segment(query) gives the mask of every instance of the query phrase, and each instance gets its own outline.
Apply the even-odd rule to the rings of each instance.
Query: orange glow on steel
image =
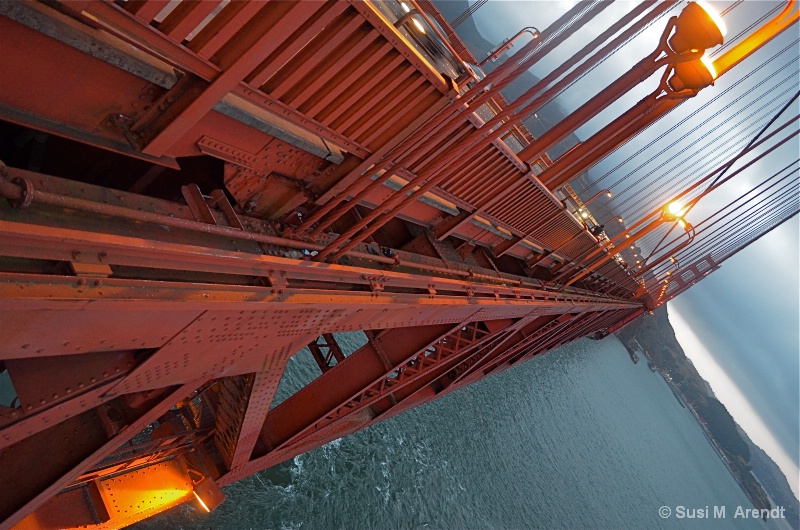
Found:
[[[196,491],[193,493],[195,497],[202,507],[206,512],[210,512],[210,510],[197,493]]]

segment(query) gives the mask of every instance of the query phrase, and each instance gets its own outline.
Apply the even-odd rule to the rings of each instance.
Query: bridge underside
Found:
[[[0,407],[0,526],[120,528],[193,498],[211,510],[222,500],[218,485],[225,485],[584,336],[601,333],[644,312],[644,294],[629,273],[613,261],[570,287],[551,282],[599,243],[514,153],[530,136],[520,128],[488,140],[479,129],[500,104],[488,98],[478,106],[491,114],[462,112],[457,101],[470,80],[443,77],[385,16],[365,2],[183,2],[164,15],[168,1],[0,3],[5,80],[0,86],[0,130],[6,139],[0,169],[0,308],[0,387],[14,397]],[[318,378],[275,407],[272,401],[289,359],[307,346],[320,368]],[[348,356],[336,342],[336,332],[364,331],[366,344]],[[303,221],[329,205],[314,234]],[[341,234],[357,233],[361,222],[368,230],[343,249]],[[420,196],[403,202],[417,188]]]
[[[115,512],[110,493],[119,480],[123,491],[159,482],[164,474],[180,482],[172,496],[159,505],[163,509],[192,496],[191,469],[224,485],[578,338],[606,328],[614,322],[640,311],[637,303],[576,289],[560,292],[543,289],[537,281],[472,266],[470,278],[463,263],[396,249],[397,265],[375,263],[370,253],[353,254],[343,266],[298,259],[304,250],[285,248],[263,220],[235,216],[243,228],[233,229],[222,210],[210,210],[215,222],[195,221],[188,206],[12,169],[11,175],[29,180],[42,201],[58,198],[62,205],[0,206],[0,233],[4,242],[0,264],[0,326],[5,331],[0,356],[19,400],[2,411],[0,466],[4,480],[16,487],[3,498],[3,518],[42,506],[27,521],[38,524],[69,506],[75,517],[58,524],[86,524],[93,517],[113,528],[146,516],[152,511]],[[288,359],[309,344],[320,366],[320,377],[274,409],[269,408]],[[367,333],[367,345],[345,357],[332,334],[359,330]],[[407,245],[416,249],[431,236],[424,231]],[[32,474],[29,469],[41,469],[42,452],[47,451],[47,472]],[[146,505],[149,493],[135,501]]]

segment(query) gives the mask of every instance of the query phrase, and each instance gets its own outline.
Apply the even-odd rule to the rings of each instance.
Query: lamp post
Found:
[[[493,62],[497,60],[498,56],[504,51],[510,48],[515,40],[527,32],[531,34],[533,40],[538,39],[540,35],[538,28],[532,27],[525,27],[493,51],[488,53],[487,57],[478,64],[481,68],[489,59]]]
[[[668,72],[674,73],[669,81],[670,88],[679,92],[687,89],[698,90],[713,83],[713,76],[709,69],[710,61],[700,62],[705,50],[723,43],[725,29],[704,5],[690,1],[679,16],[671,18],[661,37],[659,44],[655,51],[637,63],[632,68],[538,139],[538,140],[517,154],[524,161],[535,160],[614,102],[623,94],[629,91],[664,65],[670,65]]]
[[[578,200],[578,212],[581,212],[581,218],[586,219],[592,214],[586,208],[588,204],[592,203],[596,199],[604,194],[609,198],[613,197],[609,189],[603,189],[586,201],[582,201],[574,195]],[[597,223],[593,216],[591,221]],[[584,213],[584,208],[586,210]]]
[[[519,157],[524,161],[533,149],[538,150],[559,135],[569,133],[596,115],[624,93],[664,65],[669,65],[668,73],[672,72],[676,63],[699,60],[706,48],[722,43],[722,33],[711,20],[696,22],[697,11],[685,9],[681,16],[671,18],[661,38],[657,49],[588,103],[546,134],[548,142],[541,138],[519,153]],[[414,202],[431,188],[447,177],[448,173],[442,170],[451,160],[446,156],[427,171],[415,177],[408,185],[419,186],[410,194],[396,194],[335,238],[315,257],[315,261],[335,261],[377,230],[404,208]],[[695,24],[707,30],[702,34],[693,35],[692,28]],[[371,185],[376,185],[392,174],[388,172]],[[461,149],[452,151],[452,157],[463,156]]]
[[[682,216],[685,211],[685,206],[681,205],[675,201],[671,201],[658,212],[660,215],[651,221],[643,228],[634,235],[631,234],[633,230],[639,227],[645,220],[640,221],[611,240],[601,247],[586,255],[575,259],[570,263],[574,263],[581,259],[588,259],[593,257],[602,251],[606,251],[607,253],[586,266],[583,270],[564,283],[564,287],[571,285],[598,269],[601,266],[612,256],[609,249],[616,240],[624,240],[627,244],[631,244],[650,233],[665,222],[679,222],[683,220]],[[552,281],[556,282],[563,279],[567,273],[563,272]],[[693,234],[693,229],[690,224],[683,221],[683,226],[688,231],[690,227]],[[560,268],[564,268],[567,264]]]
[[[685,220],[682,216],[677,218],[673,221],[683,228],[688,237],[688,239],[674,248],[668,253],[666,253],[659,258],[648,264],[646,258],[644,261],[638,268],[638,270],[634,276],[636,277],[640,277],[645,273],[651,270],[659,265],[669,258],[673,263],[677,263],[677,261],[672,255],[678,252],[693,242],[695,237],[695,231],[693,225]]]

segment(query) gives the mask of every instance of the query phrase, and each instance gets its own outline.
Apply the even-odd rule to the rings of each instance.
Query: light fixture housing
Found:
[[[714,47],[723,43],[725,31],[727,31],[723,22],[713,9],[703,2],[689,2],[678,17],[675,27],[675,31],[668,41],[670,47],[677,53],[682,53],[692,50],[704,50]]]
[[[680,91],[688,89],[695,90],[700,90],[713,84],[716,74],[710,59],[705,56],[703,58],[695,60],[676,63],[673,74],[668,81],[668,85],[675,91]]]
[[[224,493],[214,480],[209,477],[205,477],[194,485],[194,495],[203,510],[207,512],[211,512],[217,508],[225,499]]]

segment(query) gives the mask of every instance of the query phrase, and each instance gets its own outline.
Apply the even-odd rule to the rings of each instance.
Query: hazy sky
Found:
[[[704,378],[708,380],[718,397],[755,442],[771,456],[785,473],[796,495],[800,494],[798,471],[800,425],[799,348],[800,323],[799,306],[798,221],[796,217],[727,262],[718,270],[670,304],[671,319],[680,342]],[[576,2],[489,0],[474,18],[478,29],[487,40],[498,43],[525,26],[535,26],[542,30]],[[638,39],[646,44],[626,47],[595,71],[596,83],[580,83],[560,96],[560,107],[569,110],[574,109],[623,72],[626,64],[633,64],[651,50],[664,26],[660,20]],[[643,84],[577,132],[584,139],[654,88]],[[630,10],[630,2],[617,2],[618,6],[609,9],[581,31],[589,35],[581,44],[603,31],[619,12]],[[533,69],[541,77],[578,47],[574,45],[560,49]],[[748,23],[754,20],[748,11],[760,6],[746,2],[725,19],[737,17]],[[754,172],[726,193],[742,193],[742,186],[759,181],[761,175],[755,166]],[[800,151],[796,139],[785,147],[787,152],[796,154]],[[721,11],[731,3],[709,2]],[[702,215],[702,207],[692,213]],[[705,89],[710,92],[721,87]]]
[[[800,320],[798,305],[800,265],[798,254],[799,224],[796,216],[724,263],[720,269],[668,304],[670,319],[680,343],[703,377],[709,381],[715,393],[755,443],[764,449],[785,472],[796,496],[800,496],[799,454],[798,435],[800,431],[800,372],[798,327]]]

